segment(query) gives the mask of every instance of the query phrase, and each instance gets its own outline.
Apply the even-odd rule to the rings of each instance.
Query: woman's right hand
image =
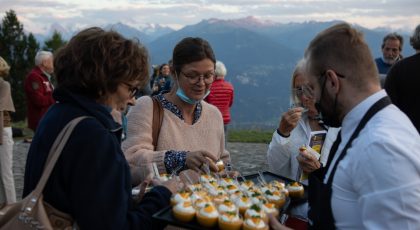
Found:
[[[187,152],[186,157],[186,165],[188,168],[200,173],[201,172],[205,172],[202,165],[206,164],[208,165],[210,170],[214,172],[218,172],[218,168],[215,163],[217,160],[216,156],[213,154],[204,150],[201,150],[197,151],[193,151]]]
[[[319,161],[315,156],[310,153],[308,153],[308,150],[299,150],[299,153],[297,157],[296,158],[302,170],[306,173],[310,173],[320,168],[321,167],[321,163]]]
[[[294,107],[296,108],[292,108],[288,111],[283,114],[279,125],[278,130],[283,136],[289,136],[293,129],[297,126],[298,122],[302,116],[303,108],[299,107]]]

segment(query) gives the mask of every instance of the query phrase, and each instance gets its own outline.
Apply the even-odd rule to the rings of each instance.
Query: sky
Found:
[[[174,29],[179,29],[187,25],[193,25],[204,19],[216,18],[221,19],[235,19],[253,16],[260,20],[283,23],[296,22],[343,20],[353,24],[357,24],[371,29],[379,27],[392,30],[411,32],[420,22],[420,0],[0,0],[0,18],[4,17],[6,11],[13,9],[16,13],[20,22],[24,25],[24,29],[33,33],[47,33],[53,23],[57,23],[67,29],[75,30],[89,26],[103,26],[120,22],[138,28],[148,23],[168,26]]]

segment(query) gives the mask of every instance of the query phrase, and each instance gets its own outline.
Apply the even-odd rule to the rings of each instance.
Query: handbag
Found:
[[[54,166],[60,155],[60,154],[73,130],[79,122],[88,117],[84,116],[73,119],[66,125],[56,138],[50,151],[41,177],[36,187],[30,194],[20,201],[3,207],[0,211],[0,230],[8,229],[19,230],[39,229],[48,230],[56,229],[65,230],[78,229],[71,216],[56,209],[43,200],[42,192],[54,167]]]
[[[163,119],[163,113],[164,113],[162,105],[156,98],[152,97],[151,98],[153,102],[153,108],[152,129],[152,141],[154,148],[155,151],[157,147],[157,143],[162,123]],[[148,183],[141,183],[139,193],[136,198],[135,197],[136,202],[140,202],[145,194]]]

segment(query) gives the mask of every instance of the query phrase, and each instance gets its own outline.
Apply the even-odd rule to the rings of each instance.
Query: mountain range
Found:
[[[217,59],[225,63],[228,71],[226,80],[232,83],[235,89],[235,98],[232,110],[232,127],[247,128],[271,129],[277,126],[281,114],[289,107],[290,79],[293,69],[298,60],[303,56],[304,50],[317,33],[341,21],[318,22],[312,21],[301,23],[281,23],[269,21],[262,21],[251,16],[245,18],[230,20],[224,20],[212,18],[205,20],[193,25],[189,25],[177,30],[157,25],[148,25],[136,28],[120,23],[104,26],[107,30],[111,28],[130,38],[137,38],[148,47],[153,64],[167,63],[171,58],[173,48],[183,37],[201,37],[209,41],[213,48]],[[362,31],[374,57],[381,56],[380,47],[384,36],[391,31],[380,29],[369,29],[355,25]],[[67,41],[72,33],[57,25],[54,25]],[[403,56],[410,56],[415,52],[405,43],[403,51]],[[408,41],[408,34],[402,34],[405,40]]]

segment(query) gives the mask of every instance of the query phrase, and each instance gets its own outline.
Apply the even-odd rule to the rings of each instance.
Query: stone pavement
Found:
[[[250,143],[233,143],[229,142],[227,145],[227,148],[231,155],[231,159],[232,163],[234,169],[238,171],[243,175],[247,175],[257,173],[258,170],[267,170],[268,166],[266,162],[266,155],[268,144]],[[30,144],[20,141],[16,141],[14,146],[13,165],[13,170],[15,179],[16,193],[19,200],[22,194],[23,184],[23,179],[27,154]]]

